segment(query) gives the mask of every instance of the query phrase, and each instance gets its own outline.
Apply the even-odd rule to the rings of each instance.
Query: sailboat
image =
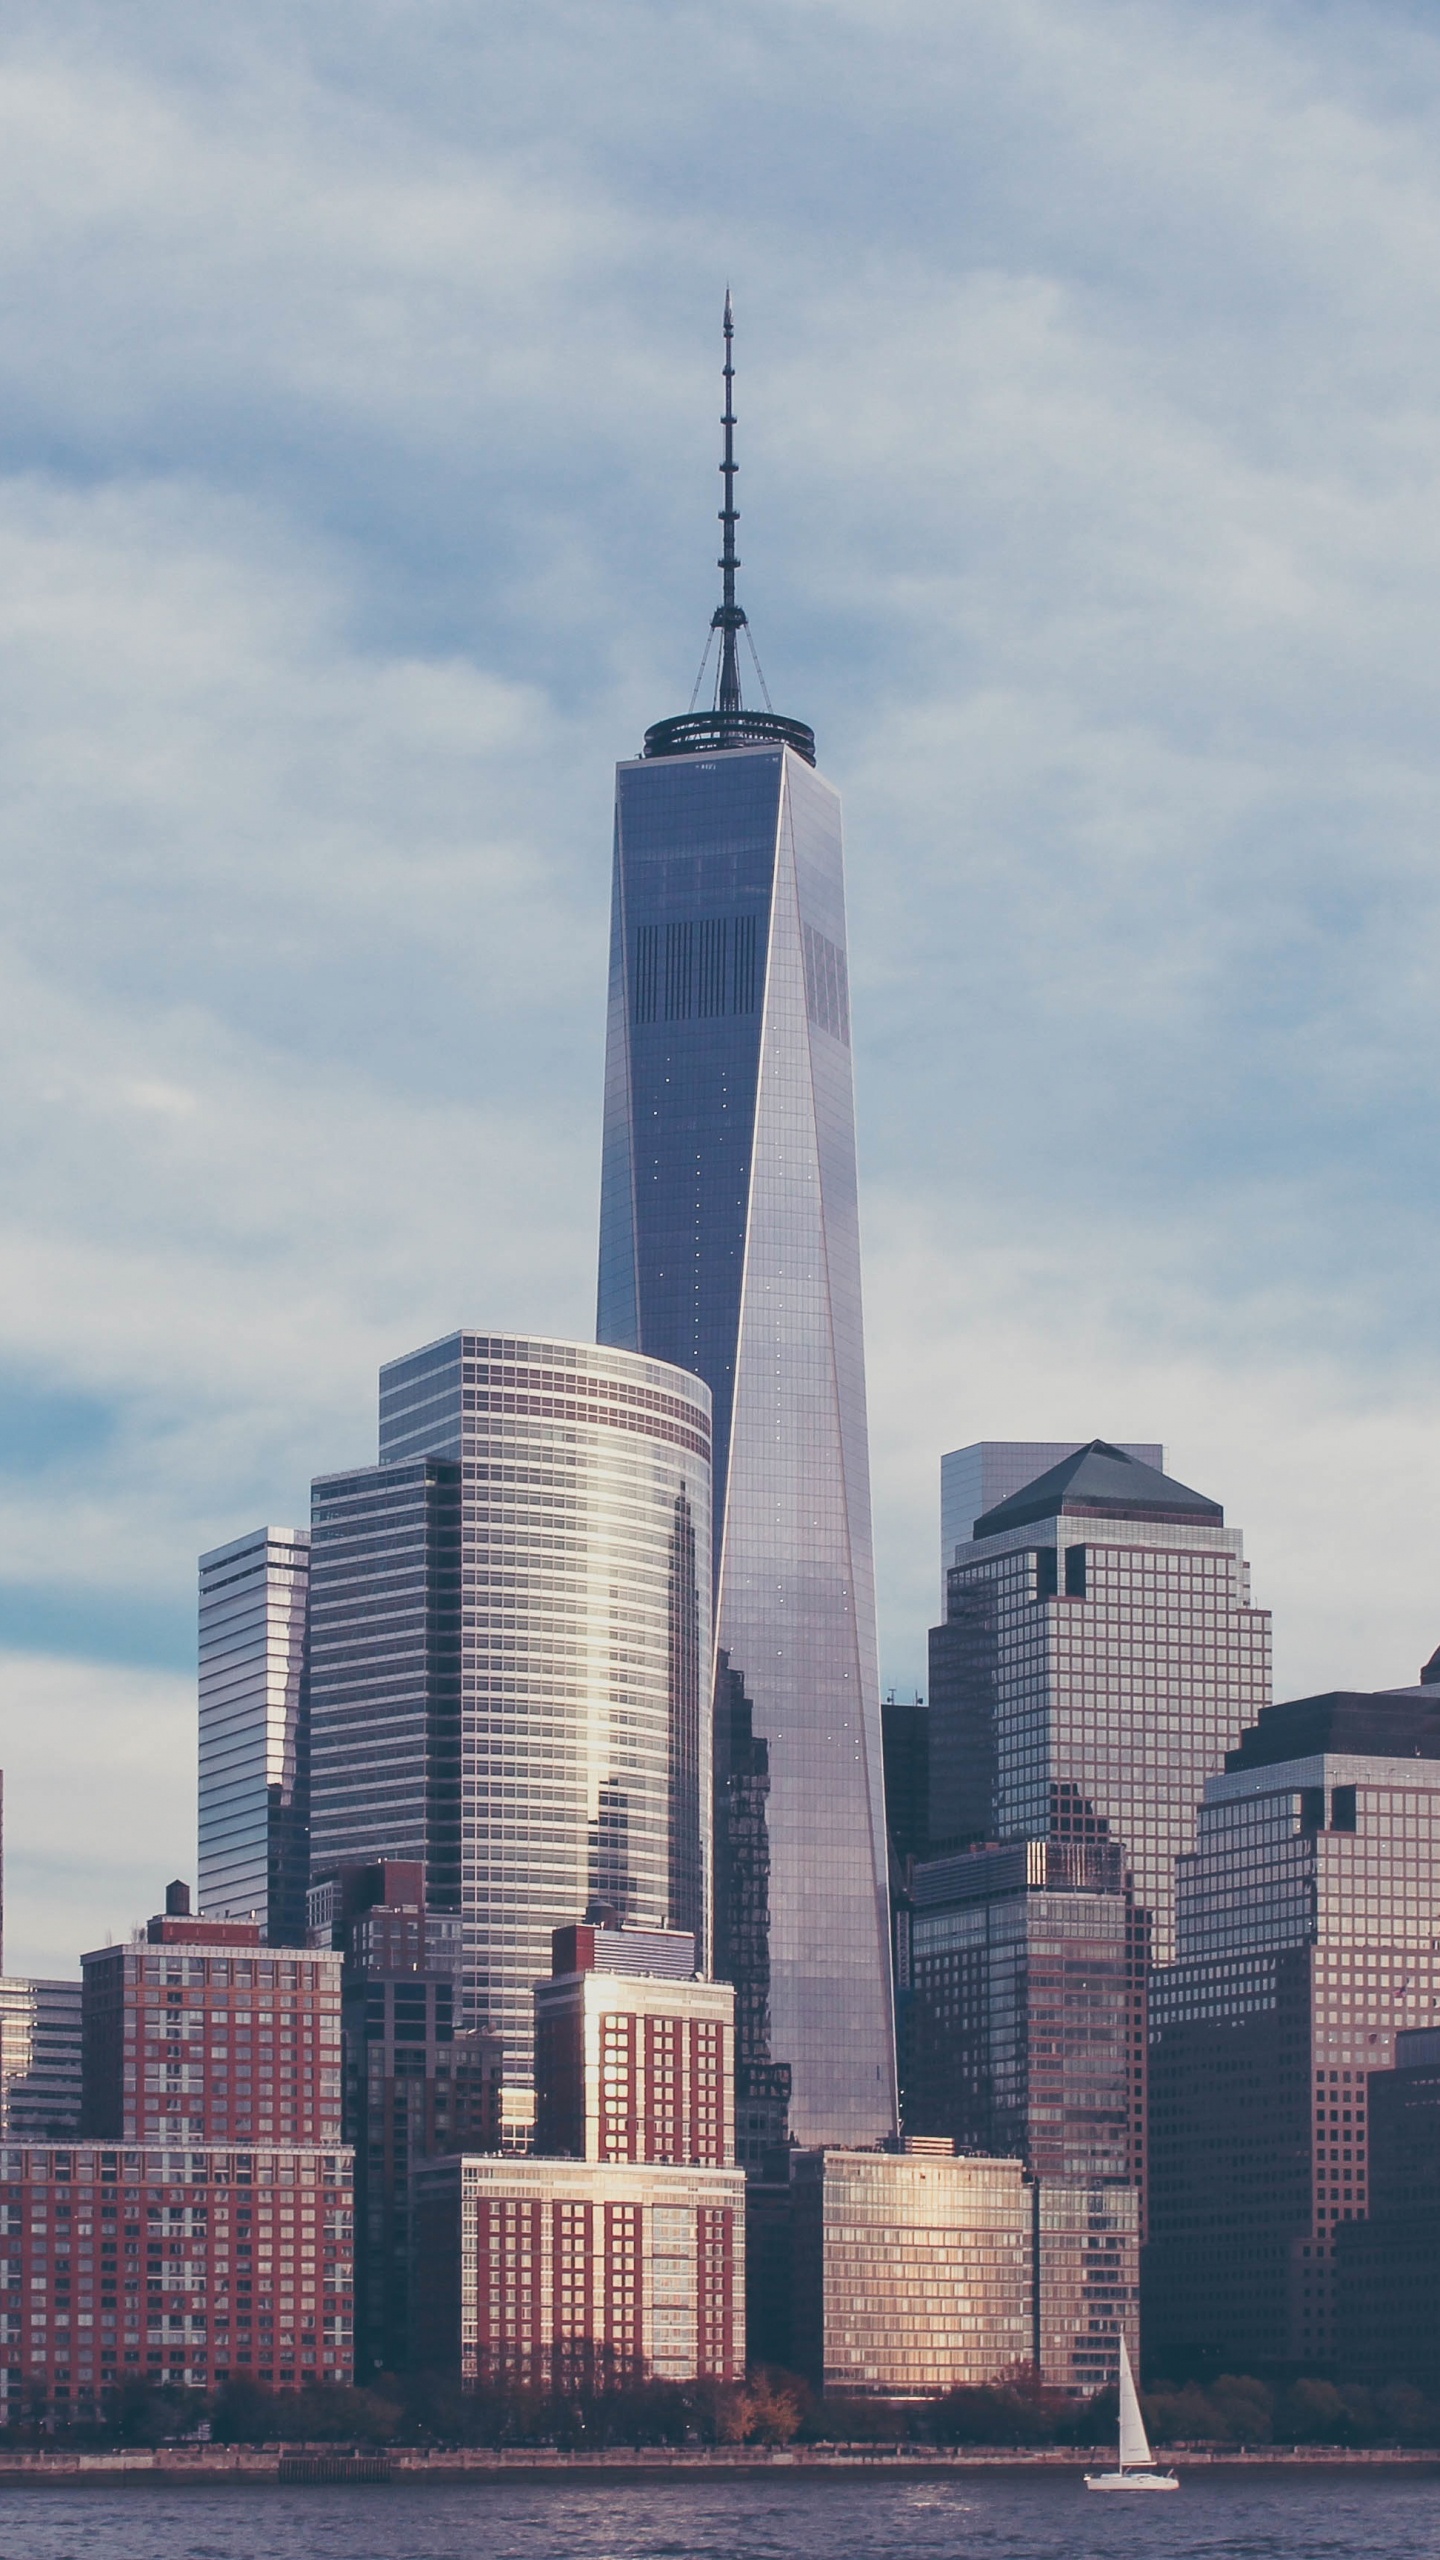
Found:
[[[1105,2491],[1118,2490],[1172,2491],[1179,2488],[1178,2474],[1158,2468],[1154,2463],[1139,2403],[1124,2337],[1120,2341],[1118,2468],[1084,2475],[1085,2489]]]

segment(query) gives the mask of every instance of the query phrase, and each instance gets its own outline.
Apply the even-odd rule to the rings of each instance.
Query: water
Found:
[[[1077,2476],[1029,2475],[911,2484],[863,2481],[711,2481],[640,2487],[358,2487],[86,2490],[32,2489],[0,2492],[0,2560],[1130,2560],[1431,2560],[1440,2560],[1440,2476],[1366,2474],[1190,2476],[1172,2499],[1094,2497],[1081,2491]]]

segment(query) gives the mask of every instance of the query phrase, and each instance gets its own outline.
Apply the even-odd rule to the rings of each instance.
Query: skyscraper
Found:
[[[769,1749],[770,1989],[774,2058],[793,2069],[793,2127],[802,2141],[873,2141],[894,2125],[894,2069],[840,809],[804,724],[743,706],[739,654],[747,617],[736,601],[732,327],[726,298],[722,600],[711,625],[719,644],[713,706],[652,726],[640,757],[618,767],[598,1317],[599,1339],[675,1363],[704,1377],[714,1397],[717,1637]]]
[[[970,1541],[976,1520],[1022,1490],[1042,1474],[1079,1452],[1083,1443],[1031,1441],[981,1441],[944,1453],[941,1458],[941,1587],[943,1604],[946,1574],[955,1560],[956,1546]],[[1115,1443],[1123,1454],[1163,1473],[1164,1453],[1162,1444]]]
[[[201,1556],[199,1568],[199,1904],[211,1917],[256,1920],[271,1942],[304,1942],[308,1844],[307,1612],[309,1532],[266,1526]]]
[[[312,1869],[317,1882],[356,1860],[419,1860],[431,1909],[459,1913],[466,2023],[492,2025],[503,2038],[502,2130],[508,2143],[524,2148],[533,2114],[533,1983],[549,1969],[552,1933],[598,1899],[627,1921],[691,1930],[702,1952],[710,1946],[710,1395],[694,1375],[613,1348],[462,1332],[387,1365],[380,1377],[380,1465],[316,1482],[312,1550]]]
[[[1397,2033],[1440,2019],[1440,1697],[1432,1685],[1404,1692],[1325,1694],[1268,1708],[1204,1787],[1193,1851],[1179,1859],[1177,1960],[1152,1976],[1150,2000],[1150,2242],[1146,2274],[1146,2339],[1181,2370],[1196,2346],[1239,2373],[1286,2361],[1325,2365],[1346,2348],[1333,2296],[1337,2231],[1368,2213],[1368,2077],[1392,2067]]]
[[[932,1849],[977,1840],[1116,1838],[1128,1853],[1138,1903],[1151,1915],[1155,1961],[1168,1962],[1173,1947],[1174,1859],[1189,1843],[1192,1809],[1205,1781],[1269,1699],[1269,1616],[1252,1607],[1240,1533],[1226,1526],[1221,1505],[1104,1442],[1090,1443],[979,1518],[949,1567],[947,1621],[932,1632],[930,1676],[930,1826]]]

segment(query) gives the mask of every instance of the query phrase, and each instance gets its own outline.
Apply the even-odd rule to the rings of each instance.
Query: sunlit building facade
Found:
[[[801,2141],[876,2139],[893,2127],[894,2101],[879,1700],[861,1308],[852,1071],[839,798],[816,771],[799,725],[743,716],[741,728],[706,730],[712,752],[695,752],[685,723],[661,724],[643,757],[618,768],[598,1334],[693,1370],[711,1386],[715,1409],[717,1637],[769,1748],[770,1995],[773,2056],[793,2070],[792,2125]]]
[[[609,1347],[462,1332],[388,1365],[381,1374],[380,1464],[315,1486],[312,1617],[312,1871],[316,1880],[355,1859],[419,1859],[429,1906],[459,1913],[465,2020],[494,2028],[503,2040],[502,2131],[508,2145],[527,2147],[534,2115],[532,1984],[550,1970],[552,1933],[598,1902],[626,1922],[690,1930],[704,1960],[711,1938],[711,1451],[709,1390],[695,1375]]]

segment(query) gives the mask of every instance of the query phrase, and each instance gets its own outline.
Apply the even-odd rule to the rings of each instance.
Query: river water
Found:
[[[1021,2475],[904,2484],[882,2481],[725,2481],[618,2487],[347,2486],[222,2488],[30,2489],[0,2491],[0,2560],[1130,2560],[1411,2560],[1440,2560],[1440,2474],[1190,2475],[1174,2497],[1096,2497],[1083,2492],[1075,2475]]]

